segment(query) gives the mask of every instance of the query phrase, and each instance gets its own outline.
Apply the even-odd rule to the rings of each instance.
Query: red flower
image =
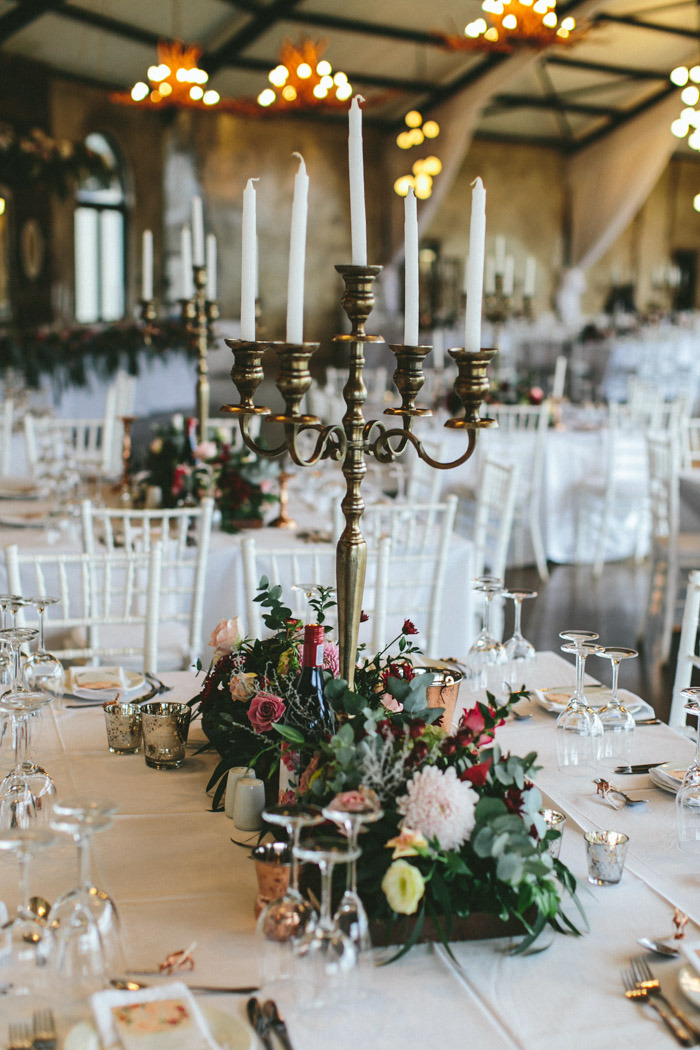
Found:
[[[363,609],[361,612],[360,619],[360,623],[364,623],[368,621],[370,617],[369,616]]]
[[[407,635],[416,635],[419,633],[417,629],[410,619],[406,619],[403,624],[401,631],[402,634]]]
[[[518,815],[521,815],[523,804],[522,792],[516,787],[510,787],[505,793],[504,799],[506,806],[509,811]]]
[[[475,787],[483,787],[486,782],[493,759],[489,759],[484,762],[469,767],[462,772],[458,778],[462,781],[469,781]]]
[[[441,746],[441,750],[443,754],[447,757],[451,757],[455,753],[457,746],[455,739],[450,737],[444,740]]]
[[[413,748],[412,754],[414,761],[421,761],[428,756],[428,745],[423,741],[418,740]]]
[[[391,677],[407,681],[411,681],[415,677],[415,673],[411,664],[407,661],[393,662],[382,672],[382,682],[386,685],[387,679]]]
[[[426,726],[425,720],[419,719],[414,719],[409,724],[409,735],[414,739],[420,738]]]

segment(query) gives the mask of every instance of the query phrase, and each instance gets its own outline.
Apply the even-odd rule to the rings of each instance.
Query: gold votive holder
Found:
[[[140,751],[142,736],[142,715],[140,705],[124,702],[112,701],[104,704],[104,709],[108,748],[111,753],[118,754],[131,754]]]
[[[152,702],[141,705],[144,752],[146,764],[152,768],[164,770],[179,768],[184,764],[185,750],[191,715],[190,707],[186,704],[171,702]]]

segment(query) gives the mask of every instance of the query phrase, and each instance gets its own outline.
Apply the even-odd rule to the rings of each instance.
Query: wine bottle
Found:
[[[304,641],[302,655],[302,665],[296,688],[298,700],[295,704],[299,727],[310,742],[316,742],[327,734],[335,731],[335,717],[332,709],[324,696],[323,687],[324,627],[319,624],[307,624],[304,629]]]

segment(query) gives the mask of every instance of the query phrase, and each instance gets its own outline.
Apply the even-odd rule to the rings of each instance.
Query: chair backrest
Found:
[[[549,409],[546,403],[537,406],[523,405],[508,406],[502,405],[488,405],[488,415],[497,421],[499,428],[487,429],[480,433],[477,446],[480,465],[482,470],[486,460],[512,466],[517,466],[520,489],[519,498],[522,502],[539,495],[543,481],[545,442],[549,420]]]
[[[692,685],[693,669],[700,669],[700,655],[698,655],[698,632],[700,625],[700,570],[692,570],[689,574],[682,623],[671,705],[668,722],[672,726],[685,726],[684,700],[679,693],[682,689]]]
[[[149,553],[155,545],[160,545],[162,552],[161,622],[184,622],[188,628],[187,666],[196,661],[201,651],[202,625],[207,562],[209,553],[214,500],[206,497],[198,507],[138,511],[94,507],[89,500],[81,504],[83,550],[94,554],[103,544],[109,554],[120,551]]]
[[[473,534],[474,554],[473,572],[475,576],[483,575],[487,565],[492,575],[503,578],[505,574],[508,549],[512,530],[518,482],[518,467],[514,464],[509,466],[486,458],[481,471],[477,499]]]
[[[453,529],[457,506],[457,496],[449,495],[444,502],[413,503],[400,501],[374,504],[366,507],[360,522],[360,529],[364,536],[369,550],[377,551],[380,538],[385,535],[391,536],[394,551],[415,553],[434,550],[437,541],[436,536],[443,527],[445,517],[450,523],[450,534]],[[345,521],[340,500],[336,500],[333,507],[333,530],[335,540],[339,538],[345,527]]]
[[[684,418],[681,423],[680,434],[680,442],[681,464],[684,469],[700,469],[700,418]]]
[[[8,586],[13,593],[29,596],[45,594],[58,597],[61,603],[46,609],[45,628],[65,635],[66,645],[52,639],[50,650],[63,661],[87,660],[93,663],[111,661],[116,657],[135,656],[142,658],[144,670],[150,673],[157,672],[159,611],[161,572],[161,547],[156,543],[148,553],[123,552],[68,554],[20,551],[16,545],[4,547]],[[139,644],[114,644],[101,634],[111,627],[121,631],[132,627],[140,628]],[[26,610],[20,610],[17,616],[18,625],[27,620]]]
[[[2,413],[0,421],[0,473],[3,477],[9,475],[11,470],[11,451],[14,416],[14,401],[9,398],[3,401],[2,408]]]
[[[417,455],[409,454],[406,467],[407,473],[406,498],[409,502],[437,503],[439,499],[442,486],[445,479],[442,471],[431,468],[427,463]],[[426,439],[422,441],[423,449],[437,462],[444,462],[447,458],[447,441]]]
[[[263,611],[260,605],[254,601],[261,577],[266,575],[272,586],[281,585],[294,615],[307,620],[309,609],[303,587],[309,585],[335,586],[335,549],[321,550],[311,548],[305,550],[298,547],[258,548],[253,537],[247,536],[242,543],[243,570],[245,598],[246,632],[249,637],[260,637],[263,630],[262,615]]]
[[[42,465],[72,461],[79,468],[89,467],[102,472],[105,468],[105,451],[108,447],[104,444],[105,424],[103,419],[56,419],[49,417],[37,417],[28,413],[24,418],[24,423],[28,466],[35,475]]]
[[[649,494],[651,514],[651,526],[652,541],[675,544],[679,527],[678,454],[677,444],[672,432],[655,432],[647,434],[647,443],[649,474]]]

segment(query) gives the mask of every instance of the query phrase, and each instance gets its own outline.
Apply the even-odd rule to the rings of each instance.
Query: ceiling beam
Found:
[[[273,2],[258,10],[243,27],[234,32],[224,43],[217,48],[201,55],[200,65],[211,75],[217,72],[225,65],[231,63],[236,56],[257,40],[280,19],[287,19],[292,12],[292,8],[301,0],[273,0]]]
[[[615,117],[622,111],[616,107],[582,103],[567,100],[565,97],[553,95],[531,95],[499,93],[493,96],[485,108],[485,114],[496,108],[507,108],[511,110],[519,108],[535,109],[556,110],[595,116]]]
[[[682,36],[692,39],[700,39],[700,31],[687,28],[639,20],[631,16],[623,16],[600,13],[594,16],[594,22],[599,23],[604,22],[629,26],[642,29],[673,34]]]
[[[542,61],[549,65],[557,65],[563,67],[576,68],[593,72],[608,74],[612,76],[627,76],[631,78],[664,81],[668,80],[668,71],[658,72],[652,70],[635,67],[620,66],[583,60],[553,53],[548,53],[542,56]]]
[[[4,43],[9,38],[43,15],[59,8],[64,0],[25,0],[21,3],[17,2],[15,7],[0,18],[0,44]]]
[[[64,3],[56,13],[63,17],[98,29],[129,40],[155,47],[163,36],[141,28],[84,8]]]
[[[665,87],[652,95],[636,106],[620,112],[610,119],[609,123],[588,135],[578,139],[572,151],[577,152],[606,137],[671,94],[678,91],[677,87],[670,83]]]
[[[371,86],[410,92],[430,90],[434,85],[431,81],[421,79],[390,76],[367,72],[345,72],[351,84],[359,83]],[[226,63],[226,68],[268,72],[278,64],[278,59],[261,59],[240,55]]]
[[[428,31],[415,30],[397,25],[366,21],[334,15],[303,11],[291,11],[283,16],[283,20],[297,24],[309,25],[324,29],[331,29],[364,35],[377,36],[392,40],[445,48],[444,35]]]

